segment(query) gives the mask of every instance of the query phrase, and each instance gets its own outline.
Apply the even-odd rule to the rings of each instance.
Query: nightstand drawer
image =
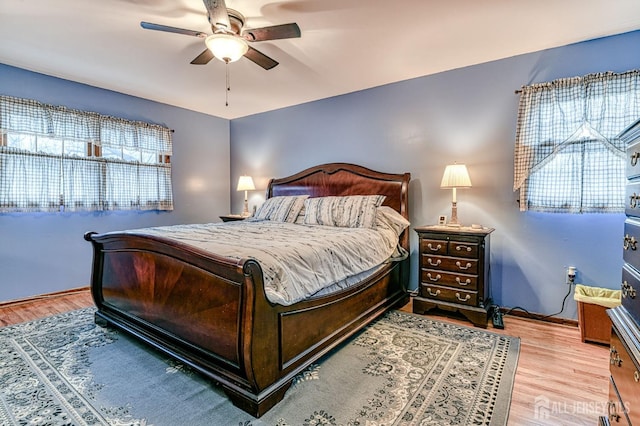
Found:
[[[469,290],[477,290],[478,286],[478,275],[468,275],[445,272],[440,270],[426,269],[422,269],[421,276],[421,282],[426,285],[432,285],[432,284],[449,286]]]
[[[621,302],[622,305],[633,319],[640,324],[640,278],[637,271],[625,263],[622,270]]]
[[[640,271],[640,222],[627,219],[624,224],[624,236],[621,240],[623,251],[623,257],[624,261]]]
[[[626,197],[625,214],[628,216],[633,216],[637,217],[640,216],[640,182],[636,181],[632,183],[628,183],[626,186]]]
[[[420,290],[421,296],[426,298],[443,301],[452,302],[463,305],[476,306],[478,301],[477,296],[477,292],[450,288],[433,285],[420,284]]]
[[[634,409],[632,402],[640,392],[640,371],[614,328],[611,336],[610,357],[610,368],[611,376],[619,394],[621,402],[625,408],[630,408],[627,413],[631,424],[640,424],[640,412]]]
[[[609,399],[606,411],[609,426],[610,425],[632,426],[629,422],[626,410],[625,405],[622,401],[612,377],[609,377]]]
[[[478,258],[479,252],[479,245],[476,243],[468,242],[421,239],[420,242],[420,251],[424,254],[446,255],[458,257],[473,258]]]
[[[426,254],[432,254],[447,255],[447,241],[442,240],[438,240],[420,239],[420,252]]]
[[[626,170],[627,179],[631,179],[640,176],[640,142],[636,142],[632,144],[629,144],[626,150],[627,157]]]
[[[477,259],[478,257],[478,244],[474,243],[454,241],[448,242],[448,254],[451,256],[470,258]]]
[[[426,254],[421,255],[421,267],[429,269],[437,269],[454,272],[459,272],[474,275],[478,273],[478,259],[471,259],[448,257]]]

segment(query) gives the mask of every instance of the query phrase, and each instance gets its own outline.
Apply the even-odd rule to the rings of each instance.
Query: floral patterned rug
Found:
[[[298,376],[283,400],[260,419],[256,419],[232,405],[220,389],[188,368],[142,345],[125,334],[110,328],[101,328],[93,323],[93,307],[0,329],[0,424],[9,426],[18,425],[224,425],[247,426],[274,425],[506,425],[519,350],[519,340],[475,328],[453,325],[398,311],[390,311],[349,341]]]

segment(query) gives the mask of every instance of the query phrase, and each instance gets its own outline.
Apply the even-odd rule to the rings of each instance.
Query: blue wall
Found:
[[[577,281],[588,285],[619,288],[622,250],[623,215],[573,215],[522,213],[518,211],[517,194],[513,192],[513,152],[518,98],[514,90],[531,83],[604,71],[624,71],[640,67],[640,58],[636,53],[640,48],[640,31],[464,68],[234,120],[231,124],[231,181],[244,172],[253,176],[259,189],[263,189],[270,177],[287,175],[316,164],[335,161],[356,163],[385,172],[411,172],[413,179],[410,186],[410,220],[414,226],[434,223],[440,214],[450,215],[451,192],[439,189],[439,185],[445,165],[455,161],[467,164],[473,185],[471,189],[458,191],[458,217],[463,224],[479,223],[496,229],[491,238],[491,282],[493,297],[502,306],[524,308],[532,312],[550,314],[560,310],[563,299],[570,289],[565,283],[565,271],[568,266],[578,267]],[[417,286],[416,234],[412,232],[412,289]],[[576,306],[571,293],[562,317],[576,318]],[[263,191],[254,191],[249,204],[260,204],[263,199]],[[232,205],[241,205],[241,196],[231,191]]]
[[[175,210],[171,212],[144,212],[0,214],[0,302],[89,285],[92,253],[90,244],[82,238],[86,231],[107,231],[168,224],[219,221],[218,216],[229,212],[229,163],[229,121],[199,113],[31,72],[0,64],[0,94],[37,100],[46,103],[165,125],[175,130],[173,138],[172,177]]]

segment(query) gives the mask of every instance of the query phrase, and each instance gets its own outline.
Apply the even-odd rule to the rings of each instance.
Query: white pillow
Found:
[[[410,222],[403,216],[398,212],[392,208],[388,206],[381,206],[377,208],[376,219],[376,226],[380,226],[387,227],[395,231],[398,236],[410,225]]]
[[[384,195],[355,195],[351,196],[334,196],[311,198],[305,200],[305,213],[304,224],[310,224],[341,227],[349,227],[354,228],[361,227],[372,228],[375,226],[376,212],[376,208],[381,205],[385,198]]]
[[[268,220],[272,221],[293,223],[304,206],[304,202],[308,197],[308,195],[301,195],[299,196],[278,196],[267,199],[257,211],[255,215],[255,220]]]

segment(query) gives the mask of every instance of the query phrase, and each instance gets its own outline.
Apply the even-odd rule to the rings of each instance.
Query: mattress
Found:
[[[398,233],[387,226],[376,226],[372,228],[353,228],[268,221],[247,220],[236,222],[178,225],[124,231],[130,234],[155,236],[174,240],[214,254],[237,260],[254,258],[262,267],[266,297],[270,302],[287,306],[313,296],[345,288],[355,284],[387,262],[404,258],[406,253],[398,247]]]

